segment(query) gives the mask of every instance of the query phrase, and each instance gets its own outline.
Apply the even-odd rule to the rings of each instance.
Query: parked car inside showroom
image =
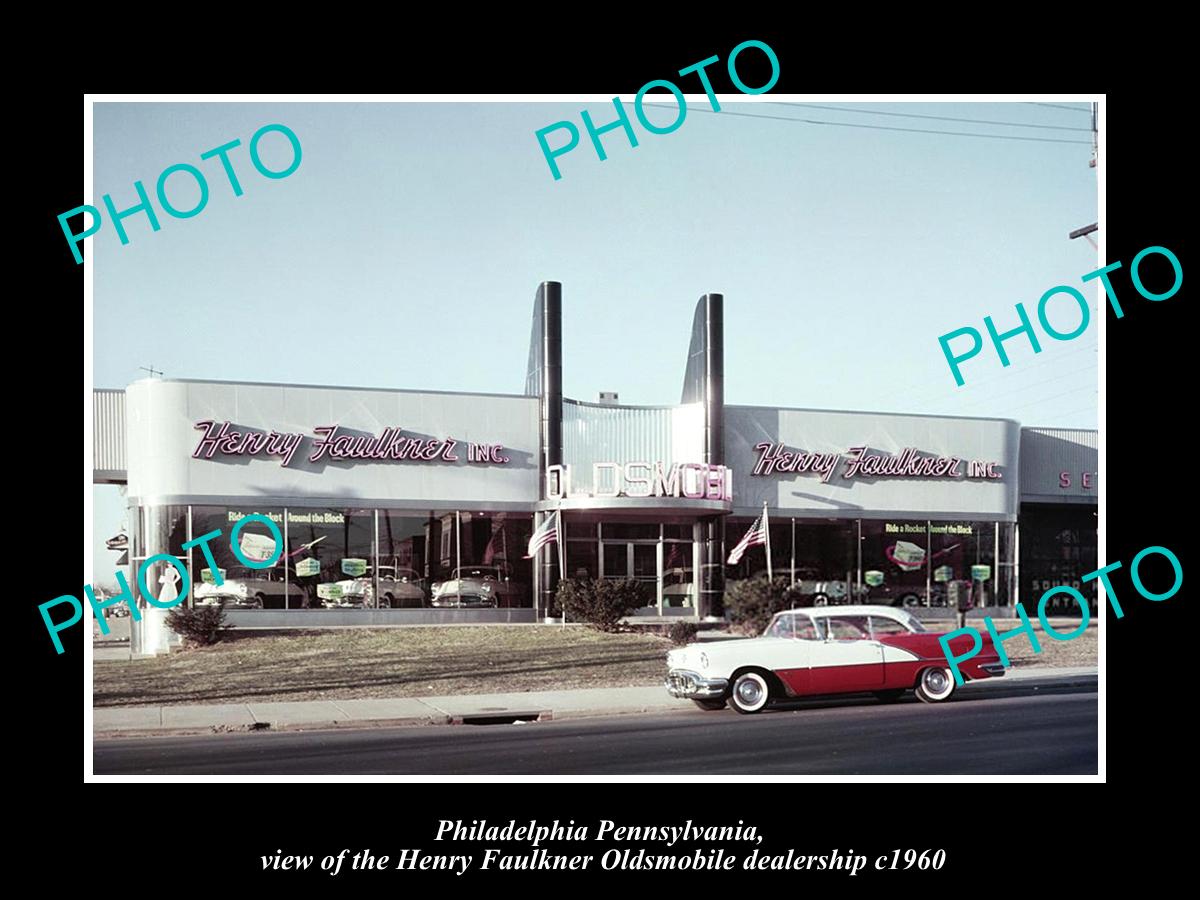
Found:
[[[296,583],[294,572],[286,585],[283,569],[271,569],[231,568],[226,572],[222,585],[205,582],[195,586],[194,598],[197,605],[223,605],[227,609],[283,609],[288,604],[293,608],[302,607],[306,599],[305,591]]]
[[[820,695],[871,693],[882,702],[895,702],[910,688],[926,703],[944,702],[952,696],[957,686],[938,639],[941,634],[927,631],[918,619],[901,608],[860,604],[852,606],[797,609],[777,613],[759,637],[696,643],[668,652],[666,688],[672,696],[691,699],[704,709],[715,710],[728,705],[740,713],[758,713],[775,700]],[[1005,670],[987,634],[982,637],[983,645],[978,654],[959,666],[965,680],[1002,676]],[[972,646],[972,636],[963,634],[951,640],[951,649],[960,656]]]
[[[323,600],[323,604],[328,608],[422,608],[425,604],[424,579],[412,568],[388,566],[379,566],[379,602],[375,603],[373,567],[368,566],[365,575],[335,582],[340,589],[340,596]]]
[[[519,606],[524,592],[524,586],[513,581],[505,565],[472,565],[453,569],[449,580],[432,584],[430,605],[435,608],[490,608]]]

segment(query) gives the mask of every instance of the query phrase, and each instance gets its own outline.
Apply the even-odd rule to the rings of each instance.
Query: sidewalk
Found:
[[[543,720],[695,709],[690,701],[671,698],[661,685],[642,687],[464,695],[422,698],[366,699],[197,705],[94,708],[93,733],[98,737],[238,731],[483,723],[490,721]],[[965,684],[961,691],[986,691],[1017,683],[1034,687],[1041,683],[1057,686],[1096,683],[1096,667],[1057,668],[1035,666],[1010,669],[1004,677]]]

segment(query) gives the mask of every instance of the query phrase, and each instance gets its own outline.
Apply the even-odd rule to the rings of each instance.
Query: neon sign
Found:
[[[406,436],[400,428],[388,427],[378,436],[341,434],[337,425],[314,427],[315,438],[311,438],[312,449],[307,461],[316,463],[326,457],[332,460],[393,461],[429,461],[458,462],[459,456],[454,452],[458,442],[454,439],[421,438]],[[227,456],[278,456],[283,467],[289,465],[306,436],[298,432],[265,432],[234,429],[233,423],[205,420],[195,424],[195,428],[204,432],[193,453],[193,458],[212,459],[215,453]],[[468,444],[467,449],[467,462],[479,464],[506,464],[510,461],[501,444]]]
[[[572,467],[568,465],[553,465],[546,469],[546,496],[553,500],[571,497],[615,498],[622,497],[633,498],[666,497],[728,501],[732,499],[732,471],[724,466],[696,463],[672,464],[666,468],[663,463],[631,462],[623,464],[602,461],[592,465],[592,484],[590,490],[574,486],[572,479]]]
[[[921,478],[933,477],[1002,479],[1003,475],[999,462],[922,454],[915,448],[909,447],[897,454],[881,453],[869,453],[866,446],[851,447],[846,453],[846,463],[840,476],[844,479],[866,476],[878,477]],[[820,475],[822,483],[830,480],[842,455],[835,453],[825,454],[790,450],[782,443],[762,442],[754,446],[758,453],[758,459],[751,474],[757,476],[779,473],[810,472]],[[966,470],[961,469],[966,462]]]

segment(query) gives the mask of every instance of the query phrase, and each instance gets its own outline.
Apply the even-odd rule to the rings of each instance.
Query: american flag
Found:
[[[745,535],[733,549],[728,558],[727,563],[731,565],[737,564],[748,549],[753,546],[765,545],[767,541],[767,527],[766,510],[757,518]]]
[[[531,535],[525,559],[533,558],[542,547],[550,543],[559,542],[559,514],[557,510]]]

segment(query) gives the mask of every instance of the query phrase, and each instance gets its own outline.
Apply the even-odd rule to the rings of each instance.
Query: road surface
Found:
[[[960,695],[946,704],[924,704],[909,696],[888,706],[868,697],[796,702],[752,716],[699,710],[514,724],[342,729],[96,740],[94,750],[95,774],[662,774],[1095,774],[1097,770],[1098,708],[1096,685],[1016,686]]]

